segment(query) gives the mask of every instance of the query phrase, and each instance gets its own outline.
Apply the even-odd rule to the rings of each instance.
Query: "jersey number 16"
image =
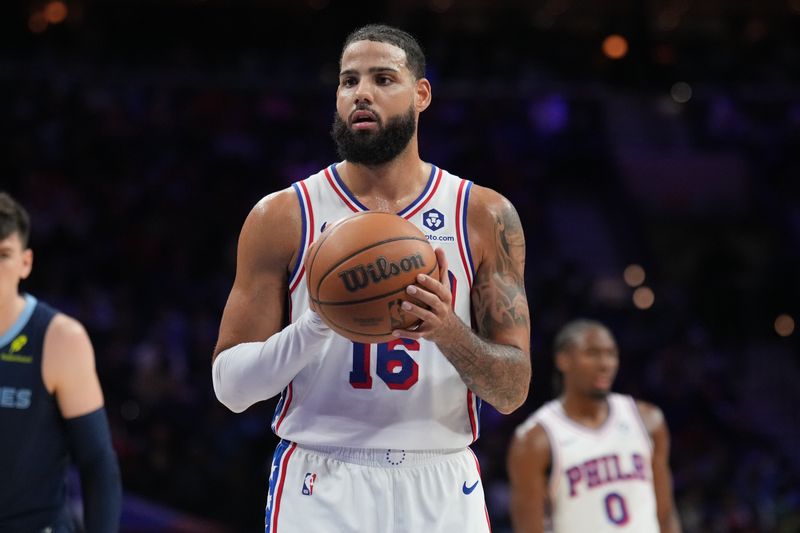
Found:
[[[352,387],[362,389],[372,389],[371,362],[371,352],[374,346],[377,352],[376,373],[390,389],[399,390],[409,390],[418,380],[418,364],[408,352],[419,351],[420,345],[416,340],[408,339],[399,339],[375,345],[369,344],[353,343],[353,368],[349,376],[349,381]]]

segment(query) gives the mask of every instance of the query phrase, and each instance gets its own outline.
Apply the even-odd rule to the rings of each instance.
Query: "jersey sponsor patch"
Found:
[[[423,213],[423,222],[424,226],[433,231],[437,231],[444,227],[445,222],[445,218],[443,214],[439,211],[435,209],[431,209]]]
[[[19,353],[28,341],[28,337],[23,334],[18,336],[10,343],[9,350],[7,353],[0,353],[0,361],[16,363],[30,364],[34,358],[30,355],[25,355]]]

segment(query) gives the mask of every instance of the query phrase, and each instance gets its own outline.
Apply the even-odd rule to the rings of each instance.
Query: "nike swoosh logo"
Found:
[[[470,494],[474,491],[477,486],[479,482],[479,480],[476,481],[476,482],[469,487],[468,488],[465,481],[462,488],[462,490],[465,495],[469,495]]]

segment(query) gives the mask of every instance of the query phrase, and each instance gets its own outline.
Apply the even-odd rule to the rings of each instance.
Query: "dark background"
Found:
[[[33,217],[34,274],[22,287],[84,322],[93,339],[126,493],[123,531],[253,531],[262,527],[268,465],[276,440],[268,430],[274,399],[235,416],[215,401],[210,381],[210,355],[234,272],[236,239],[245,215],[259,198],[338,160],[329,136],[341,45],[348,32],[367,22],[388,22],[415,33],[427,53],[434,100],[420,121],[421,155],[427,160],[505,194],[518,208],[528,240],[527,286],[533,319],[533,386],[526,406],[507,418],[484,406],[481,438],[474,447],[480,458],[495,532],[509,531],[505,453],[513,428],[553,394],[551,343],[556,328],[577,315],[605,320],[618,336],[623,359],[616,389],[659,404],[672,430],[676,498],[686,532],[800,532],[800,349],[793,321],[800,318],[800,0],[504,1],[427,0],[378,2],[216,0],[66,1],[66,19],[48,2],[3,3],[0,9],[0,185],[26,205]],[[655,303],[639,310],[622,272],[631,264],[642,265]],[[602,41],[611,34],[623,35],[630,48],[616,61],[603,54]]]

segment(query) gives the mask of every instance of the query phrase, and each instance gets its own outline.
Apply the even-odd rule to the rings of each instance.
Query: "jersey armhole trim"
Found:
[[[643,437],[652,455],[653,450],[654,446],[653,440],[647,429],[646,425],[643,419],[635,400],[632,396],[626,396],[626,400],[627,400],[633,412],[633,417],[637,422],[640,429]]]
[[[539,419],[536,423],[541,426],[544,431],[549,442],[551,461],[551,469],[548,481],[548,488],[551,501],[551,506],[555,504],[557,496],[558,487],[560,479],[561,459],[555,437],[552,431],[543,420]]]
[[[287,414],[293,398],[293,381],[291,381],[282,393],[280,399],[273,416],[272,428],[273,432],[277,435],[281,425]]]
[[[474,443],[478,438],[480,434],[480,411],[481,401],[467,386],[467,405],[468,415],[472,437],[472,443]]]
[[[301,237],[299,249],[296,262],[289,277],[289,294],[293,292],[302,278],[304,273],[304,266],[305,254],[313,242],[314,226],[314,221],[313,210],[309,196],[308,191],[304,182],[300,181],[292,184],[298,198],[301,216]]]
[[[460,256],[464,270],[467,275],[467,282],[469,287],[472,287],[475,272],[473,260],[469,243],[468,228],[467,220],[469,199],[472,183],[471,181],[462,179],[458,189],[456,204],[456,233],[459,251]]]

